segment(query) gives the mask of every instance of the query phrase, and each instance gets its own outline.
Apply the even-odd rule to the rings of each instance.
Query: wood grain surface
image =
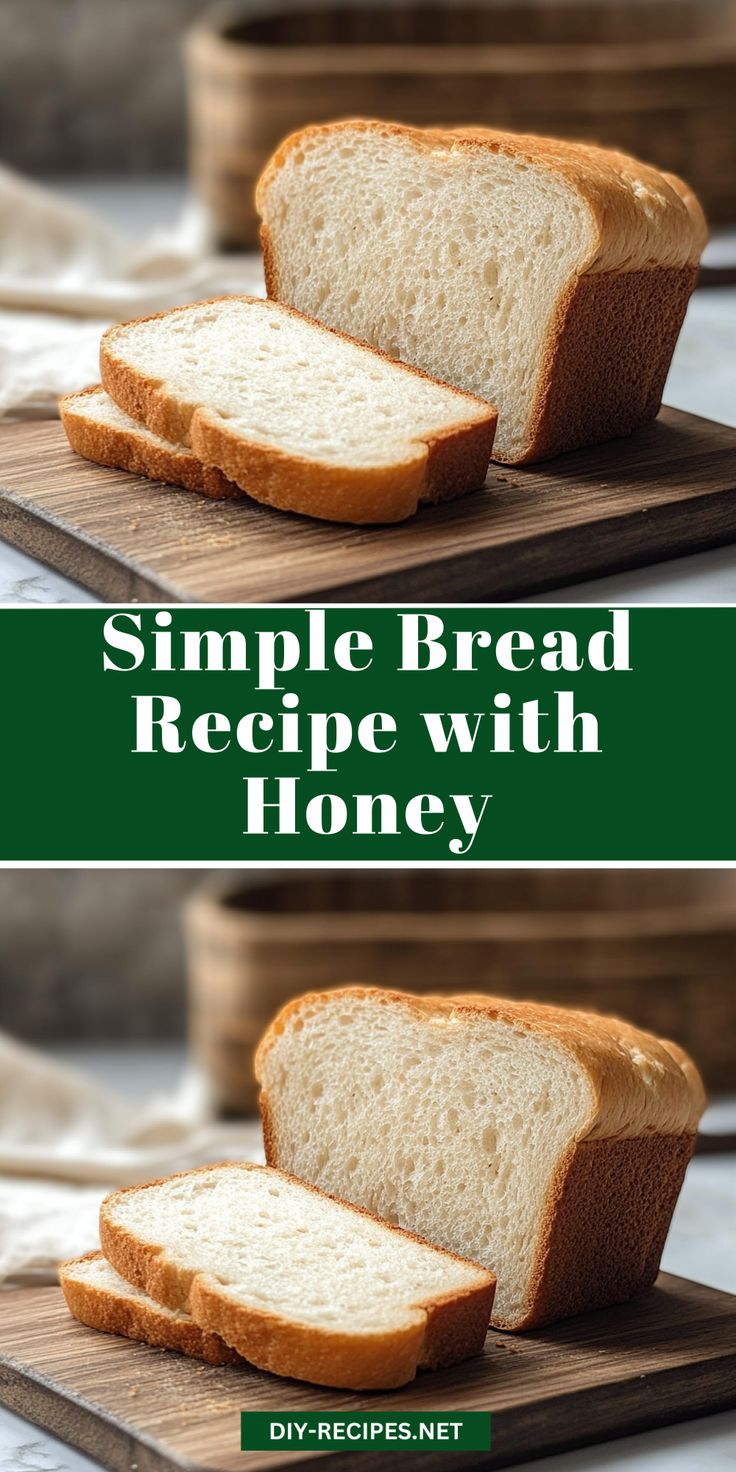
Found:
[[[247,500],[223,503],[87,463],[70,451],[58,422],[17,423],[0,430],[0,535],[108,600],[233,602],[344,601],[373,602],[502,600],[736,540],[736,430],[665,408],[656,423],[632,437],[529,468],[492,467],[483,490],[443,507],[423,509],[415,519],[395,527],[353,528],[277,512]]]
[[[242,1454],[238,1447],[240,1410],[290,1411],[309,1410],[491,1410],[493,1452],[478,1454],[442,1450],[403,1455],[404,1472],[454,1472],[474,1466],[499,1468],[527,1458],[609,1439],[736,1406],[736,1297],[662,1274],[656,1286],[630,1304],[578,1317],[540,1334],[514,1336],[490,1331],[484,1354],[452,1370],[424,1374],[402,1391],[372,1395],[320,1389],[243,1367],[216,1368],[82,1327],[70,1318],[58,1288],[26,1289],[0,1294],[0,1402],[74,1444],[117,1472],[193,1472],[278,1472],[305,1458],[338,1472],[380,1472],[385,1454],[300,1454],[289,1450]]]

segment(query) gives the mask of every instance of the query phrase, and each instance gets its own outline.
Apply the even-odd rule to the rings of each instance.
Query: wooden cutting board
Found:
[[[281,1472],[306,1458],[333,1472],[381,1472],[384,1453],[298,1453],[291,1450],[243,1453],[239,1449],[240,1410],[288,1411],[342,1409],[491,1410],[492,1453],[440,1451],[405,1454],[399,1464],[407,1472],[454,1472],[480,1465],[495,1469],[532,1457],[617,1437],[736,1406],[736,1297],[663,1274],[655,1287],[631,1304],[579,1317],[540,1334],[513,1336],[490,1331],[484,1354],[452,1370],[424,1375],[402,1391],[369,1395],[320,1389],[244,1367],[216,1368],[82,1327],[69,1318],[58,1288],[28,1289],[0,1294],[0,1401],[119,1472],[216,1472]]]
[[[400,527],[351,528],[272,511],[253,502],[214,503],[196,495],[89,464],[71,453],[58,421],[14,424],[0,430],[0,535],[108,600],[249,602],[328,601],[478,601],[506,599],[736,540],[736,430],[666,408],[655,423],[632,438],[577,452],[529,469],[494,467],[483,490],[446,507],[428,508]]]

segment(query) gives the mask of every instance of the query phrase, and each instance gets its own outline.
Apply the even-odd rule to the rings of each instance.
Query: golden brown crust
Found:
[[[268,299],[279,300],[279,286],[276,255],[268,225],[264,218],[261,223],[259,233],[265,285]]]
[[[489,1323],[492,1295],[478,1288],[424,1305],[408,1315],[406,1325],[389,1333],[358,1336],[336,1332],[328,1334],[290,1322],[264,1309],[247,1315],[229,1300],[226,1293],[210,1279],[197,1278],[191,1288],[192,1313],[203,1326],[219,1326],[219,1333],[228,1341],[239,1346],[244,1357],[262,1369],[319,1384],[362,1390],[396,1389],[412,1380],[419,1369],[439,1369],[462,1361],[482,1349]]]
[[[84,390],[62,397],[59,403],[61,421],[71,448],[85,458],[95,463],[126,471],[153,480],[180,486],[215,499],[224,499],[242,496],[242,490],[214,466],[205,464],[192,453],[187,453],[173,443],[169,446],[154,444],[136,431],[134,425],[128,430],[96,420],[85,413],[85,397],[99,393],[101,386],[95,385]]]
[[[58,1271],[60,1284],[68,1307],[73,1316],[84,1325],[106,1333],[116,1334],[157,1347],[173,1350],[214,1365],[236,1364],[242,1358],[217,1335],[206,1330],[193,1321],[176,1320],[164,1315],[155,1302],[148,1304],[132,1298],[122,1292],[118,1295],[85,1281],[75,1271],[81,1263],[102,1258],[101,1252],[90,1252],[82,1257],[60,1264]]]
[[[272,1031],[273,1024],[271,1024],[264,1035],[256,1054],[256,1068],[258,1081],[261,1085],[259,1096],[259,1107],[266,1164],[274,1168],[280,1168],[278,1163],[280,1152],[276,1127],[268,1093],[262,1083],[261,1077],[258,1071],[258,1060],[261,1056],[261,1048],[265,1043],[269,1047],[275,1035]]]
[[[290,454],[231,433],[220,418],[193,404],[185,404],[154,377],[137,373],[115,356],[115,336],[131,324],[121,324],[108,329],[102,338],[100,360],[103,386],[120,408],[161,437],[189,446],[200,461],[215,465],[254,499],[274,507],[319,518],[359,524],[396,523],[414,514],[420,503],[453,499],[483,485],[488,467],[497,419],[496,408],[470,394],[442,385],[458,397],[458,414],[462,412],[464,399],[484,414],[458,423],[436,435],[417,439],[403,461],[384,467],[338,467]],[[316,323],[291,307],[273,303],[273,310],[297,317],[317,330],[345,340],[409,373],[427,380],[429,376],[329,327]],[[149,321],[173,315],[166,311],[141,320]],[[258,298],[240,297],[231,300],[264,303]],[[191,307],[179,307],[172,312],[188,311]]]
[[[696,1137],[693,1133],[621,1139],[587,1140],[576,1145],[558,1167],[550,1189],[524,1317],[510,1322],[494,1317],[495,1327],[516,1331],[534,1330],[568,1316],[627,1300],[651,1285],[656,1278],[667,1233]]]
[[[247,1360],[261,1369],[279,1375],[322,1385],[359,1390],[395,1389],[413,1379],[419,1366],[424,1338],[426,1317],[422,1311],[412,1316],[405,1326],[388,1334],[353,1336],[335,1331],[328,1334],[284,1319],[266,1310],[245,1312],[229,1301],[225,1291],[218,1288],[212,1279],[197,1279],[192,1287],[191,1300],[192,1313],[202,1325],[219,1325],[221,1334],[232,1343],[248,1346]],[[489,1323],[486,1317],[483,1327],[483,1339]]]
[[[588,274],[577,278],[560,305],[549,335],[537,387],[526,449],[513,457],[515,463],[529,463],[557,455],[568,450],[630,434],[655,418],[660,408],[663,389],[688,302],[697,280],[697,266]]]
[[[288,1320],[266,1310],[236,1304],[211,1276],[179,1269],[156,1244],[143,1242],[110,1219],[115,1201],[128,1192],[159,1187],[161,1180],[137,1187],[129,1187],[106,1198],[100,1213],[100,1231],[104,1254],[120,1274],[163,1305],[189,1313],[203,1329],[218,1335],[257,1368],[316,1383],[360,1390],[394,1388],[410,1381],[421,1367],[433,1368],[465,1359],[483,1348],[496,1284],[492,1274],[472,1263],[480,1278],[476,1286],[422,1303],[408,1311],[406,1325],[389,1333],[351,1335],[341,1331],[329,1332]],[[429,1246],[423,1239],[381,1220],[365,1209],[339,1202],[346,1210],[379,1222],[384,1229]],[[323,1198],[328,1194],[284,1171],[277,1171],[280,1176]],[[228,1168],[263,1171],[268,1168],[250,1163],[239,1163]],[[186,1178],[218,1168],[207,1166],[179,1174]],[[466,1261],[435,1246],[433,1250],[454,1261]]]

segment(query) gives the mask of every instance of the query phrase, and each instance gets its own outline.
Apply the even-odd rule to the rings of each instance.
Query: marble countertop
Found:
[[[665,390],[665,403],[736,427],[736,286],[702,288],[693,296]],[[736,549],[734,545],[548,592],[528,601],[659,603],[736,602]],[[142,179],[117,183],[69,179],[54,182],[56,187],[133,233],[174,219],[184,199],[184,183],[176,179]],[[41,604],[97,601],[91,593],[0,541],[0,603]],[[709,246],[706,258],[713,265],[736,263],[736,230],[721,233]]]
[[[691,1162],[664,1253],[664,1269],[736,1294],[736,1154],[699,1155]],[[732,1472],[736,1463],[736,1410],[526,1464],[540,1472],[694,1472]],[[57,1055],[102,1079],[109,1087],[137,1097],[174,1086],[184,1061],[183,1048],[175,1046],[163,1048],[58,1049]],[[0,1406],[0,1472],[100,1472],[99,1465]],[[703,1126],[712,1133],[727,1133],[736,1127],[736,1099],[728,1099],[710,1109]]]

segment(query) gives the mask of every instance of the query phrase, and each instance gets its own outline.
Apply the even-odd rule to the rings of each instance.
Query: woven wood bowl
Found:
[[[419,991],[467,989],[614,1012],[691,1049],[712,1088],[732,1088],[736,1070],[736,999],[733,976],[736,947],[736,873],[728,871],[621,871],[514,871],[342,873],[279,878],[259,883],[219,876],[193,897],[186,910],[191,1036],[194,1053],[210,1079],[220,1108],[227,1113],[251,1113],[257,1105],[251,1054],[266,1025],[284,1002],[305,990],[358,982]]]
[[[257,0],[246,9],[209,11],[189,34],[187,46],[192,171],[197,191],[208,205],[222,244],[253,245],[258,235],[252,188],[265,160],[285,134],[306,124],[358,114],[420,125],[484,124],[514,130],[593,140],[622,148],[684,176],[698,192],[713,222],[736,219],[736,0],[528,0],[435,6],[370,4],[285,7]]]

